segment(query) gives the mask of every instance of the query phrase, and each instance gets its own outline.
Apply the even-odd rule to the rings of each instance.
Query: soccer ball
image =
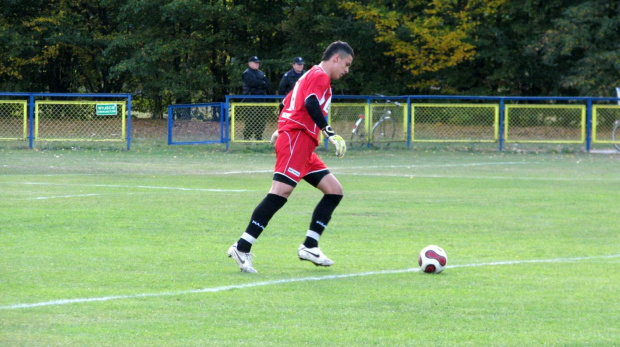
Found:
[[[440,247],[435,245],[429,245],[421,250],[419,255],[418,262],[420,266],[422,271],[426,273],[432,273],[437,274],[443,271],[447,263],[447,255],[445,251]]]

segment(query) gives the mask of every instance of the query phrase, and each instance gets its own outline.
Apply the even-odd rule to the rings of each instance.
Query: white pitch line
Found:
[[[17,184],[32,185],[60,186],[68,186],[91,187],[114,188],[132,188],[145,189],[168,190],[193,191],[212,192],[249,192],[252,190],[236,189],[217,189],[195,188],[173,187],[158,186],[132,185],[116,185],[94,184],[61,184],[57,183],[35,182],[17,182]]]
[[[487,166],[510,165],[542,164],[542,162],[482,162],[480,163],[444,164],[396,165],[369,165],[345,167],[330,167],[331,170],[363,169],[408,168],[422,168],[445,167],[464,167]],[[273,173],[273,168],[267,169],[241,170],[207,172],[201,173],[205,175],[225,175],[250,174]],[[68,176],[72,175],[77,176],[93,176],[96,174],[47,174],[45,175],[37,175],[35,176],[49,177]],[[4,177],[17,176],[23,176],[15,174],[16,175],[3,175]]]
[[[77,195],[68,195],[56,196],[38,197],[27,199],[24,200],[44,200],[49,199],[66,198],[83,197],[94,196],[98,196],[101,194],[81,194]]]
[[[260,170],[255,170],[235,171],[214,172],[207,173],[205,174],[214,175],[227,175],[242,174],[246,174],[267,173],[273,173],[273,169],[262,169]]]
[[[389,168],[428,168],[455,167],[468,167],[485,166],[508,165],[520,165],[541,164],[541,162],[488,162],[486,163],[464,163],[458,164],[454,163],[448,164],[429,164],[397,165],[372,165],[353,167],[345,167],[340,169],[369,169],[376,168],[380,169]]]
[[[99,302],[126,299],[172,296],[202,293],[214,293],[233,290],[234,289],[243,289],[274,285],[300,282],[319,281],[387,274],[397,274],[411,272],[419,272],[420,268],[410,268],[406,269],[388,270],[366,272],[349,274],[318,276],[307,277],[266,281],[242,284],[173,292],[147,293],[98,297],[86,298],[65,299],[33,303],[29,303],[0,306],[0,310],[8,310],[32,308],[46,306],[55,306],[91,302]],[[446,268],[458,268],[488,266],[515,265],[529,263],[557,263],[590,260],[619,258],[620,254],[613,255],[586,257],[558,258],[491,262],[456,265],[447,266]]]
[[[356,166],[348,167],[330,167],[330,170],[368,169],[382,169],[403,168],[407,169],[416,168],[450,167],[465,167],[505,165],[515,165],[536,164],[540,164],[537,162],[495,162],[491,163],[474,163],[452,164],[433,164],[411,165],[386,165],[382,166],[376,165]],[[246,170],[218,172],[212,172],[207,174],[218,175],[247,174],[264,173],[274,172],[272,168],[267,170]]]
[[[340,172],[334,171],[334,174],[341,176],[357,176],[380,177],[430,178],[466,179],[476,180],[477,179],[502,180],[541,181],[554,181],[558,182],[573,181],[596,182],[610,182],[620,181],[620,178],[602,178],[580,177],[569,178],[553,177],[526,177],[518,176],[520,177],[500,176],[469,176],[449,175],[427,174],[417,174],[413,173],[409,174],[371,173],[367,173],[361,172],[357,173],[345,172]]]

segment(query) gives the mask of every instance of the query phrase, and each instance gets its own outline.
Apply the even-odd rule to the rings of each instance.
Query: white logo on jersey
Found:
[[[289,167],[287,171],[298,177],[300,176],[300,173],[292,168]]]
[[[331,104],[331,88],[329,88],[329,92],[330,96],[328,100],[326,101],[325,102],[323,109],[324,113],[329,113],[329,109]],[[324,100],[325,96],[325,94],[322,99]],[[327,94],[327,91],[326,92]]]
[[[301,81],[305,79],[305,77],[309,74],[305,74],[296,82],[292,92],[289,108],[288,107],[287,111],[294,111],[295,109],[295,104],[298,87]]]

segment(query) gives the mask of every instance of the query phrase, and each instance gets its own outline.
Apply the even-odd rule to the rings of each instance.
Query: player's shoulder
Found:
[[[327,74],[320,66],[316,65],[304,74],[306,79],[316,81],[321,81],[329,84],[330,82],[330,78]]]
[[[306,74],[314,76],[323,76],[329,78],[329,77],[327,74],[320,66],[316,65],[311,68],[311,69],[304,73]]]

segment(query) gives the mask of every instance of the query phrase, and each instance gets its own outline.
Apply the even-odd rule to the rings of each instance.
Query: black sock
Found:
[[[251,219],[244,233],[237,243],[237,249],[242,252],[249,252],[254,242],[260,235],[273,216],[287,201],[287,199],[281,196],[274,194],[268,194],[255,209],[252,214]]]
[[[306,238],[304,242],[304,247],[311,248],[318,247],[318,239],[325,229],[331,218],[333,212],[343,197],[342,195],[329,194],[325,194],[315,208]]]

